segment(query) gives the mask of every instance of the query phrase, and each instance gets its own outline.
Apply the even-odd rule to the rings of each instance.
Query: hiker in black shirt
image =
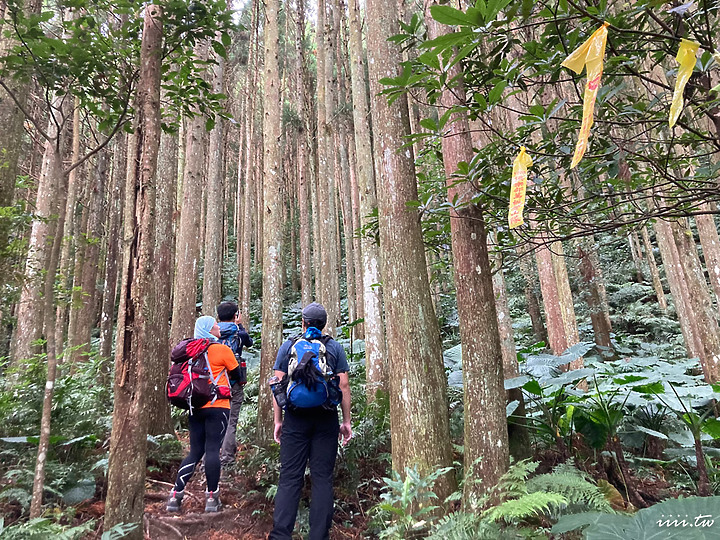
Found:
[[[274,440],[281,445],[280,452],[281,469],[274,510],[274,527],[269,540],[291,540],[306,468],[309,459],[312,487],[310,513],[310,540],[328,540],[334,510],[333,489],[333,474],[339,437],[346,445],[352,436],[350,421],[351,400],[348,373],[349,368],[343,347],[330,337],[321,335],[320,330],[324,328],[327,320],[327,313],[323,306],[317,303],[312,303],[303,309],[303,336],[297,337],[322,341],[328,369],[339,379],[339,387],[343,394],[340,403],[342,413],[342,423],[338,424],[337,408],[326,403],[322,406],[307,408],[288,407],[283,420],[282,410],[274,399]],[[276,377],[282,378],[288,374],[293,348],[298,339],[290,339],[279,348],[274,368]]]

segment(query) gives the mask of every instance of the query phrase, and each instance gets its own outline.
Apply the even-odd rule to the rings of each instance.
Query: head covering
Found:
[[[320,331],[324,327],[327,321],[327,313],[324,307],[320,303],[314,302],[305,307],[302,311],[302,316],[305,321],[309,321],[313,322],[322,323],[319,329]]]
[[[210,316],[201,316],[196,320],[194,334],[195,339],[202,338],[209,339],[213,341],[218,340],[215,336],[210,333],[210,331],[216,323],[214,317]]]

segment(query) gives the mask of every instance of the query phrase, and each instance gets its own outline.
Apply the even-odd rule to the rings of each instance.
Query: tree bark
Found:
[[[534,336],[536,342],[548,342],[547,331],[544,324],[540,308],[540,304],[536,290],[536,283],[538,283],[531,258],[518,252],[520,269],[525,283],[524,292],[527,303],[527,307],[530,318]]]
[[[156,353],[148,367],[149,390],[147,395],[148,431],[149,435],[170,434],[174,433],[170,407],[164,391],[164,385],[169,369],[169,356],[170,346],[169,339],[171,312],[172,285],[174,276],[175,249],[175,239],[173,223],[177,177],[176,169],[178,145],[177,136],[162,132],[160,139],[158,166],[158,178],[156,194],[156,222],[154,255],[155,277],[154,283],[155,287],[157,323],[152,329]]]
[[[55,333],[56,353],[58,358],[62,358],[66,338],[69,333],[69,320],[70,310],[74,300],[73,287],[73,282],[75,267],[73,263],[77,258],[76,253],[80,248],[76,237],[81,236],[75,233],[81,225],[82,211],[80,201],[82,192],[79,175],[83,172],[84,167],[78,167],[68,174],[68,190],[65,213],[67,223],[65,227],[66,236],[62,240],[62,247],[59,266],[61,289],[65,301],[58,302],[54,329]],[[80,158],[82,129],[79,98],[75,97],[74,101],[72,141],[71,150],[71,161],[75,162]]]
[[[109,359],[112,351],[113,335],[113,323],[114,319],[117,293],[120,226],[122,220],[125,182],[127,167],[127,142],[125,133],[119,133],[116,138],[113,159],[113,186],[110,193],[109,202],[109,220],[107,232],[107,248],[100,328],[100,355]]]
[[[23,124],[24,116],[21,109],[12,98],[4,89],[0,88],[0,145],[0,207],[6,207],[11,206],[15,191],[15,186],[19,170],[19,158],[23,148],[20,143],[23,138],[24,130]],[[32,86],[31,80],[18,79],[7,77],[3,79],[14,96],[21,104],[26,107]],[[26,2],[20,2],[20,6],[26,16],[39,13],[42,3],[38,0],[31,0]],[[8,244],[10,221],[3,218],[0,222],[0,252]],[[0,36],[0,57],[3,57],[17,44],[13,38],[6,37],[3,32]],[[8,276],[0,274],[0,287],[6,282]],[[0,15],[4,15],[4,10],[0,10]]]
[[[642,237],[652,280],[659,307],[665,312],[667,311],[667,301],[664,292],[662,283],[657,265],[655,259],[653,247],[646,227],[642,227]]]
[[[464,482],[464,501],[469,505],[497,482],[509,465],[509,453],[503,366],[503,357],[488,249],[483,209],[471,201],[475,194],[470,182],[462,182],[456,175],[460,162],[470,163],[474,155],[467,114],[455,113],[450,118],[441,140],[448,201],[450,205],[450,221],[454,274],[462,351],[464,398],[464,461],[465,469],[473,475]],[[445,111],[463,105],[464,87],[460,65],[456,64],[448,73],[448,79],[454,81],[453,86],[442,90],[440,103]],[[436,3],[430,0],[425,5],[425,19],[431,40],[447,33],[447,26],[442,26],[430,16],[430,7]],[[512,333],[505,337],[512,341]]]
[[[259,8],[257,0],[252,0],[251,35],[249,46],[249,59],[247,76],[248,96],[246,114],[246,122],[244,133],[246,148],[244,167],[245,189],[244,189],[242,237],[238,242],[242,241],[242,267],[239,267],[239,303],[242,320],[247,329],[250,325],[249,314],[251,289],[250,285],[251,269],[251,246],[253,235],[253,223],[254,181],[254,170],[253,165],[258,166],[255,162],[255,147],[253,143],[255,139],[255,91],[258,75],[258,33],[259,19],[258,14]],[[256,260],[258,255],[256,243]]]
[[[585,299],[588,305],[590,317],[594,332],[594,340],[596,344],[605,347],[612,347],[610,335],[612,331],[603,275],[599,263],[597,248],[593,235],[578,242],[578,254],[580,261],[580,272],[586,287],[585,294]]]
[[[675,309],[684,339],[687,352],[689,357],[700,357],[702,348],[699,339],[697,325],[690,304],[689,295],[683,269],[679,260],[679,254],[669,222],[659,219],[655,224],[656,236],[665,272],[672,296]]]
[[[694,314],[700,347],[700,361],[707,384],[715,384],[720,378],[720,330],[713,307],[709,288],[699,258],[695,241],[687,223],[678,222],[671,222],[671,226],[679,254],[679,260],[684,273],[688,289],[690,303],[687,307]]]
[[[201,228],[203,175],[206,163],[207,134],[205,128],[205,119],[199,114],[188,121],[185,145],[185,163],[183,179],[182,202],[178,234],[176,269],[171,335],[171,343],[174,344],[187,337],[192,336],[196,315],[198,268],[200,256],[200,236]],[[195,45],[195,54],[198,59],[205,60],[208,54],[208,40],[203,40]]]
[[[156,5],[148,5],[145,11],[133,144],[130,150],[126,195],[122,291],[118,325],[114,395],[114,406],[108,469],[108,489],[105,508],[104,526],[105,532],[120,523],[139,524],[126,538],[143,539],[142,525],[144,485],[146,462],[147,413],[145,402],[147,388],[146,371],[152,357],[158,355],[152,337],[152,329],[156,323],[154,275],[156,173],[161,130],[160,95],[162,36],[162,8]]]
[[[279,0],[267,0],[265,6],[264,43],[264,112],[263,133],[264,141],[263,178],[263,212],[265,216],[263,228],[263,308],[262,313],[263,329],[258,406],[258,438],[261,443],[269,443],[273,437],[273,418],[272,397],[269,387],[265,384],[271,373],[277,351],[282,341],[282,284],[280,280],[281,275],[283,238],[282,205],[280,194],[282,182],[282,174],[280,160],[282,113],[280,98],[278,53],[279,55],[279,38],[278,15],[280,4]]]
[[[695,216],[695,220],[697,227],[703,251],[703,255],[710,282],[716,297],[719,307],[720,305],[720,241],[712,212],[716,211],[716,206],[713,204],[705,203],[699,208],[710,213]]]
[[[215,128],[210,132],[208,156],[209,163],[208,170],[208,178],[206,186],[206,225],[205,230],[202,310],[203,314],[214,316],[216,307],[220,303],[222,296],[221,286],[222,282],[222,243],[223,233],[222,229],[224,208],[223,193],[223,143],[224,135],[222,118],[217,116]],[[213,70],[213,93],[223,93],[224,65],[224,60],[216,54]]]
[[[369,223],[371,214],[377,206],[375,175],[370,132],[372,123],[369,106],[362,43],[362,30],[358,0],[349,0],[349,34],[350,66],[352,85],[353,113],[359,196],[360,227],[366,227]],[[375,239],[366,234],[362,236],[361,242],[364,310],[364,322],[366,366],[366,391],[368,399],[372,400],[378,390],[385,389],[387,384],[386,369],[385,334],[382,306],[380,259]]]
[[[405,475],[405,468],[416,465],[422,474],[452,464],[445,378],[438,322],[433,313],[418,210],[408,208],[408,202],[418,200],[412,149],[403,149],[409,129],[407,102],[401,99],[389,105],[386,98],[380,95],[382,77],[398,77],[401,57],[399,49],[386,38],[399,32],[397,5],[379,0],[368,0],[367,7],[369,73],[375,134],[378,178],[379,228],[382,253],[386,311],[392,453],[393,469]],[[435,486],[434,492],[442,502],[455,488],[454,479],[445,475]],[[413,343],[414,354],[407,355],[407,343]]]
[[[60,116],[67,111],[66,96],[56,96],[53,101],[47,133],[49,137],[45,144],[42,167],[41,177],[37,192],[35,211],[30,238],[24,277],[24,284],[17,310],[17,324],[15,334],[13,359],[17,362],[31,357],[40,350],[35,344],[42,331],[43,319],[37,316],[41,311],[41,297],[44,281],[43,277],[47,262],[49,247],[51,250],[53,238],[49,235],[51,218],[56,212],[59,189],[65,175],[63,168],[64,138],[59,130],[63,122]],[[47,330],[54,331],[54,327]]]

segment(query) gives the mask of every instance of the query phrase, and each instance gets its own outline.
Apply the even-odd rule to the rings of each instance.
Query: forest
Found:
[[[129,0],[0,0],[0,539],[265,539],[271,531],[280,470],[280,446],[274,441],[273,398],[269,384],[280,345],[301,330],[303,307],[318,301],[327,309],[326,332],[344,348],[349,362],[352,438],[336,452],[332,539],[720,539],[720,239],[718,232],[720,146],[720,0],[609,0],[165,0],[144,4]],[[188,486],[182,514],[168,514],[166,500],[190,443],[188,413],[168,403],[166,388],[172,347],[192,335],[198,316],[217,317],[216,306],[229,299],[238,303],[239,319],[255,343],[242,351],[248,373],[237,428],[237,456],[220,474],[221,513],[203,513],[204,475],[196,472]],[[306,476],[293,538],[309,534],[310,474]]]

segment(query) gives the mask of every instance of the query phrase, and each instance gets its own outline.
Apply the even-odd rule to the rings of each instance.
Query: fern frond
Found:
[[[439,519],[428,537],[429,540],[496,540],[502,536],[502,532],[499,526],[493,523],[486,522],[482,521],[478,515],[465,512],[453,512]]]
[[[526,486],[527,480],[531,473],[535,471],[539,463],[527,460],[522,460],[512,465],[508,470],[499,480],[496,486],[491,490],[502,499],[518,497],[528,493]]]
[[[509,523],[516,523],[522,520],[548,513],[567,505],[568,501],[565,497],[557,493],[548,493],[536,492],[523,495],[516,499],[509,500],[489,509],[482,514],[483,519],[493,522],[497,522],[502,520]]]
[[[570,468],[562,471],[537,476],[527,481],[527,488],[529,493],[542,492],[552,492],[565,496],[571,505],[579,505],[584,510],[594,510],[603,512],[614,513],[614,511],[598,486],[593,483],[578,470]]]

